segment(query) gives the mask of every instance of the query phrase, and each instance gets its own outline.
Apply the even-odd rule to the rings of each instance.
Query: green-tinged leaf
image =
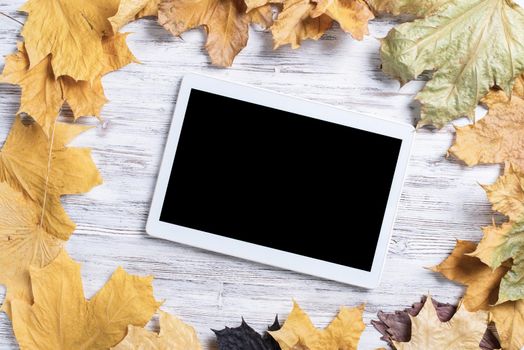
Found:
[[[435,70],[433,77],[416,97],[422,104],[420,125],[432,124],[440,128],[453,119],[463,116],[474,117],[474,110],[480,99],[496,84],[509,94],[516,76],[524,71],[524,10],[510,0],[475,0],[471,1],[457,0],[451,2],[435,15],[409,23],[402,24],[391,30],[382,42],[381,55],[384,72],[398,79],[403,83],[416,78],[425,70]]]
[[[502,279],[500,286],[498,304],[502,303],[509,300],[515,300],[524,299],[524,219],[516,223],[506,223],[500,226],[490,226],[484,228],[484,236],[477,248],[472,254],[478,257],[485,263],[493,268],[497,268],[505,261],[509,259],[513,259],[513,264],[511,268]]]

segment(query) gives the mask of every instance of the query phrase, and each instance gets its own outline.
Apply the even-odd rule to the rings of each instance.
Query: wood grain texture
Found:
[[[128,40],[133,51],[143,64],[134,64],[103,78],[105,90],[110,101],[103,110],[104,123],[82,118],[81,123],[97,124],[96,129],[82,135],[74,144],[93,147],[93,156],[106,182],[86,195],[68,196],[63,199],[65,208],[78,227],[68,245],[71,256],[82,263],[86,295],[90,296],[103,285],[112,271],[120,264],[132,273],[156,275],[155,290],[157,298],[166,300],[163,308],[195,326],[207,349],[214,349],[212,329],[238,325],[242,316],[259,331],[271,323],[276,312],[284,319],[291,309],[293,297],[308,311],[318,326],[326,326],[341,305],[353,306],[363,302],[367,303],[365,315],[366,328],[359,349],[372,349],[385,345],[369,323],[379,309],[390,311],[407,307],[429,291],[439,301],[456,303],[463,289],[423,268],[437,263],[451,251],[456,239],[480,240],[480,226],[491,222],[493,213],[479,183],[492,183],[500,171],[500,166],[482,166],[467,168],[455,160],[446,158],[446,151],[452,142],[453,128],[449,126],[437,131],[422,129],[417,134],[381,285],[377,290],[366,290],[208,252],[148,237],[144,230],[149,205],[181,78],[186,72],[199,72],[335,105],[365,113],[413,123],[418,114],[418,106],[411,99],[425,82],[414,81],[401,88],[381,72],[377,37],[383,37],[395,22],[390,19],[377,19],[370,24],[371,36],[359,43],[335,27],[318,42],[306,42],[300,50],[294,51],[286,47],[273,52],[271,34],[251,29],[249,45],[236,59],[232,69],[212,68],[203,48],[204,36],[200,30],[191,31],[176,39],[151,20],[142,20],[123,28],[133,33]],[[19,106],[20,92],[17,86],[0,85],[0,140],[4,140]],[[0,54],[4,56],[14,51],[21,27],[10,19],[0,16]],[[0,317],[0,349],[16,349],[9,320],[3,313]],[[0,11],[23,21],[25,17],[17,11],[23,0],[0,0]],[[348,244],[348,252],[358,248]],[[350,232],[356,236],[366,232]]]

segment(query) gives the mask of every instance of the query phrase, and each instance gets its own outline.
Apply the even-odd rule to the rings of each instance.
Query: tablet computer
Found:
[[[378,285],[384,264],[415,129],[406,124],[365,115],[261,89],[195,74],[185,75],[182,82],[159,173],[146,228],[150,235],[233,256],[350,284],[371,288]]]

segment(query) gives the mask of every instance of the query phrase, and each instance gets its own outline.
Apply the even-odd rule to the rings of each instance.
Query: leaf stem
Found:
[[[4,16],[21,25],[22,26],[25,24],[19,21],[13,17],[5,13],[0,11],[0,15]]]
[[[52,154],[54,142],[55,132],[57,120],[56,118],[53,123],[53,125],[50,139],[49,144],[49,148],[47,168],[45,183],[44,198],[43,196],[42,209],[41,216],[39,225],[41,229],[44,221],[45,211],[45,210],[47,199],[48,190],[51,167]]]

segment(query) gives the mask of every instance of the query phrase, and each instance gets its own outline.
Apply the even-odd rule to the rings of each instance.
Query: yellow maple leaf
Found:
[[[278,342],[282,350],[294,350],[298,349],[317,350],[356,350],[361,335],[366,326],[362,320],[362,316],[364,309],[364,305],[353,308],[342,307],[335,319],[323,330],[316,329],[307,314],[294,302],[293,310],[280,330],[268,332]]]
[[[491,308],[490,311],[491,320],[495,323],[502,349],[507,350],[521,350],[524,346],[524,300],[518,300],[520,301],[506,302]]]
[[[141,277],[130,275],[121,268],[117,269],[107,283],[89,302],[84,296],[79,264],[74,262],[63,249],[55,260],[44,268],[31,268],[30,273],[34,298],[33,306],[22,300],[12,300],[13,329],[21,349],[40,350],[105,349],[115,345],[125,337],[128,324],[144,327],[161,303],[157,302],[153,296],[152,277]]]
[[[20,117],[17,117],[3,147],[0,151],[0,182],[5,182],[15,189],[21,192],[40,206],[42,226],[46,232],[58,238],[65,240],[70,236],[75,227],[74,223],[69,219],[60,202],[60,195],[85,193],[103,181],[91,157],[91,152],[89,148],[65,147],[68,142],[91,127],[54,122],[54,131],[48,140],[41,127],[35,122],[25,126]]]
[[[103,66],[100,59],[103,55],[102,37],[112,35],[112,29],[108,18],[116,14],[120,0],[96,0],[92,1],[70,0],[51,0],[47,1],[35,0],[29,0],[19,9],[29,14],[22,31],[31,69],[51,54],[51,67],[56,77],[66,75],[76,80],[83,80],[91,82],[102,74]]]
[[[15,190],[5,183],[0,183],[0,267],[0,284],[6,285],[7,291],[2,308],[10,317],[11,313],[10,302],[14,299],[21,299],[31,303],[33,299],[29,275],[29,266],[43,267],[49,264],[58,254],[62,248],[64,242],[45,232],[41,224],[41,208],[36,203],[29,200],[19,192]]]
[[[333,20],[337,21],[345,32],[350,33],[356,40],[362,40],[364,36],[369,33],[367,24],[369,20],[374,18],[373,14],[366,3],[361,0],[246,0],[248,10],[268,4],[283,4],[283,7],[271,29],[273,36],[275,49],[283,45],[290,44],[292,48],[298,48],[303,40],[308,39],[318,40],[332,25]]]
[[[393,341],[397,350],[445,349],[478,350],[480,343],[487,328],[488,322],[488,313],[484,311],[469,312],[461,304],[450,321],[446,322],[441,322],[438,317],[436,310],[432,302],[426,302],[422,309],[416,317],[410,316],[412,323],[411,334],[411,338],[409,342],[401,342]],[[428,300],[432,300],[428,295]]]
[[[194,328],[188,325],[177,318],[165,312],[161,311],[159,320],[160,326],[160,333],[151,332],[139,327],[129,325],[127,335],[118,345],[110,349],[115,350],[202,350],[201,346]]]
[[[158,6],[161,0],[121,0],[118,9],[117,13],[113,16],[109,18],[109,22],[110,22],[114,33],[116,33],[125,25],[130,22],[138,19],[143,17],[156,16],[158,15]]]
[[[479,310],[487,310],[489,307],[497,302],[499,287],[502,278],[510,268],[509,264],[505,264],[493,270],[476,257],[466,255],[475,251],[477,244],[473,242],[459,240],[451,254],[442,262],[431,270],[440,273],[448,279],[468,286],[462,301],[467,310],[473,312]]]
[[[511,164],[506,164],[504,174],[500,176],[494,184],[490,185],[483,185],[489,200],[492,204],[493,209],[509,217],[510,220],[516,220],[523,216],[524,216],[524,174]]]
[[[71,108],[75,119],[80,116],[99,116],[101,108],[107,101],[104,94],[100,75],[92,83],[85,81],[77,81],[67,76],[55,77],[51,67],[51,60],[48,56],[30,70],[29,59],[24,44],[18,43],[18,52],[7,57],[6,62],[0,81],[20,85],[22,89],[21,103],[18,113],[26,113],[32,117],[40,124],[47,135],[51,126],[58,116],[60,108],[66,101]],[[118,34],[103,39],[102,44],[104,52],[101,58],[102,75],[118,69],[132,62],[136,62],[135,58],[129,50],[126,43],[126,34]]]
[[[519,170],[524,171],[524,126],[524,101],[515,90],[510,102],[503,91],[492,91],[482,100],[489,108],[488,114],[481,120],[474,124],[456,128],[456,140],[450,149],[449,153],[462,160],[469,166],[480,164],[488,164],[510,162]]]
[[[234,58],[247,44],[249,23],[254,21],[259,24],[258,16],[252,16],[246,12],[246,4],[241,0],[165,0],[160,3],[158,16],[160,24],[176,36],[180,36],[183,32],[196,27],[203,26],[207,34],[206,48],[213,64],[221,66],[230,66]],[[269,20],[271,10],[269,6],[257,9],[266,13],[265,18]]]

